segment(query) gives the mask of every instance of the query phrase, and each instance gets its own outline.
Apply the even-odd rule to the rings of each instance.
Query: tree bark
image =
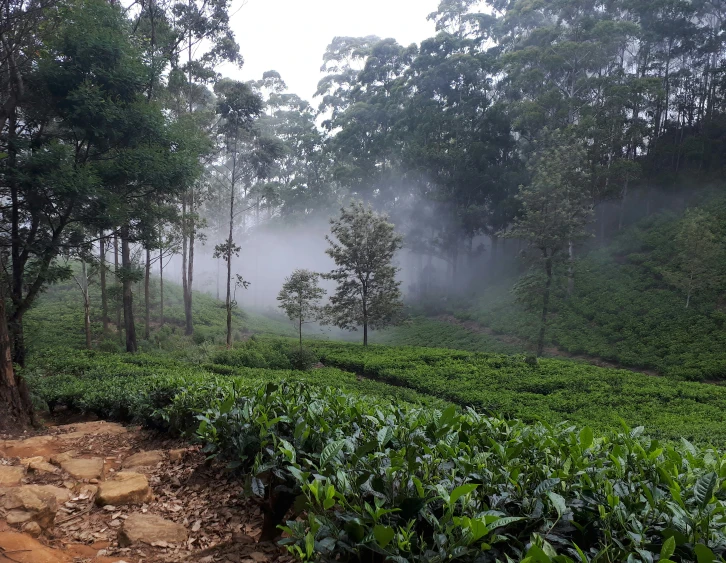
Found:
[[[5,303],[5,296],[0,292],[0,430],[4,431],[20,429],[35,424],[34,414],[29,392],[26,384],[23,378],[15,374],[12,361],[12,355],[10,339],[6,318]]]
[[[133,301],[132,282],[130,274],[132,266],[130,254],[129,225],[123,225],[120,232],[122,247],[122,264],[123,276],[122,280],[123,294],[124,327],[126,332],[126,351],[134,354],[137,350],[137,345],[133,312]]]
[[[539,357],[543,356],[546,328],[548,317],[550,296],[552,277],[552,257],[545,254],[545,264],[546,282],[543,297],[543,304],[540,329],[537,346],[537,356]]]
[[[120,275],[121,275],[119,263],[119,253],[118,234],[114,233],[114,263],[115,269],[116,289],[120,288]],[[116,296],[116,320],[117,332],[122,343],[123,343],[123,331],[121,319],[122,315],[121,308],[121,300],[118,294]]]
[[[163,249],[160,249],[159,254],[159,258],[160,290],[160,327],[163,327],[165,322],[164,315],[164,294],[163,271],[164,267],[163,260]]]
[[[81,259],[81,281],[80,285],[84,303],[84,325],[86,348],[90,350],[92,348],[91,339],[90,307],[90,300],[88,278],[86,262]]]
[[[363,343],[364,347],[367,347],[368,343],[368,329],[367,306],[367,294],[366,287],[364,284],[363,288],[362,299],[363,321],[363,333],[364,339],[363,337],[364,342]]]
[[[570,298],[574,293],[575,276],[574,265],[574,245],[572,239],[568,243],[568,274],[567,297]]]
[[[151,251],[147,247],[146,252],[145,277],[144,282],[144,292],[145,322],[144,337],[147,341],[150,337],[150,324],[151,320],[150,313],[150,285],[151,263]]]
[[[189,245],[188,250],[189,254],[187,262],[187,285],[184,294],[185,322],[185,333],[188,337],[193,334],[192,299],[193,274],[194,266],[195,227],[194,206],[194,195],[193,188],[190,192],[189,232]]]
[[[234,186],[232,187],[230,198],[230,211],[229,234],[227,244],[227,290],[226,297],[227,319],[227,337],[226,344],[228,349],[231,348],[232,342],[232,312],[231,289],[231,264],[233,245],[234,204]]]
[[[106,278],[106,243],[103,235],[103,231],[101,231],[99,241],[100,250],[99,251],[100,273],[101,304],[102,310],[102,323],[104,336],[108,331],[109,327],[108,308]]]

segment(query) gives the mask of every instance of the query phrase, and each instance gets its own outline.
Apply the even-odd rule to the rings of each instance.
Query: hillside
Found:
[[[58,347],[81,348],[85,346],[83,316],[82,295],[72,279],[52,286],[38,300],[26,317],[27,322],[26,335],[31,353]],[[158,280],[152,277],[151,297],[152,341],[141,341],[142,349],[157,348],[170,340],[178,339],[184,333],[184,314],[181,287],[177,284],[164,281],[164,311],[165,327],[159,328],[159,317],[160,313]],[[194,342],[223,342],[226,330],[226,312],[223,303],[205,293],[194,291],[193,312],[195,328]],[[255,334],[270,334],[291,336],[295,334],[289,322],[237,309],[233,309],[233,327],[236,340]],[[101,323],[100,290],[97,283],[90,287],[92,330],[94,344],[108,351],[123,350],[123,343],[116,334],[114,301],[109,300],[112,333],[104,337]],[[134,306],[138,335],[144,335],[143,291],[138,288],[135,292]]]
[[[604,360],[627,367],[654,371],[672,378],[709,381],[726,379],[726,300],[723,293],[710,291],[695,295],[689,307],[685,308],[685,295],[667,282],[662,272],[672,258],[673,242],[681,217],[670,213],[661,213],[642,221],[624,231],[605,247],[590,251],[577,261],[575,295],[565,300],[561,287],[553,296],[553,312],[547,330],[547,345],[566,353]],[[454,331],[460,335],[458,348],[471,349],[471,339],[493,342],[492,351],[498,346],[523,347],[535,340],[539,317],[516,302],[511,290],[518,276],[511,274],[488,282],[473,295],[458,300],[448,311],[461,322],[474,321],[496,335],[479,335],[463,327],[445,328],[446,323],[435,319],[429,319],[427,333]],[[722,200],[708,206],[722,229],[726,229],[726,206]],[[407,338],[406,332],[391,332],[389,341],[410,344],[428,343],[425,337]],[[549,355],[557,354],[557,350],[549,349]]]

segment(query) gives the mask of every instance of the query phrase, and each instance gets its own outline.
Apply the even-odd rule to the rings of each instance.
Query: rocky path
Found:
[[[289,563],[293,559],[273,542],[257,543],[262,523],[261,507],[240,495],[245,484],[214,464],[205,463],[204,456],[195,448],[178,441],[165,440],[152,433],[111,423],[97,421],[51,427],[47,434],[12,440],[0,440],[0,563],[171,563],[191,561],[202,563]]]

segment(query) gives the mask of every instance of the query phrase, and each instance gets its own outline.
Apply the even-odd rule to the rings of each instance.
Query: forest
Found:
[[[233,23],[240,3],[229,0],[0,0],[0,563],[344,562],[726,563],[726,1],[705,0],[442,0],[428,17],[436,33],[410,46],[376,35],[330,37],[314,97],[292,92],[274,68],[253,80],[238,79],[245,64]]]

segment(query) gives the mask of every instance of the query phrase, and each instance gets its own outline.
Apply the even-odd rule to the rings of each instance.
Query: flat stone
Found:
[[[120,424],[102,421],[90,422],[59,426],[58,429],[62,431],[69,430],[69,432],[58,435],[58,438],[62,441],[69,441],[84,438],[90,435],[100,436],[101,435],[114,435],[126,433],[127,429]]]
[[[172,461],[181,461],[186,453],[187,449],[175,449],[169,451],[169,459]]]
[[[13,561],[20,563],[69,563],[72,559],[63,552],[52,549],[42,545],[39,541],[33,538],[29,535],[15,532],[0,532],[0,546],[7,552],[12,554]]]
[[[31,521],[35,522],[43,529],[51,528],[54,524],[58,503],[54,494],[38,486],[28,485],[7,490],[3,500],[3,505],[6,511],[6,520],[8,524],[15,525]]]
[[[100,506],[109,505],[118,506],[132,504],[142,504],[150,501],[153,497],[147,478],[143,474],[132,472],[120,472],[115,475],[113,479],[100,484],[96,500],[96,504]]]
[[[36,473],[54,473],[58,471],[57,467],[48,463],[47,459],[42,456],[36,456],[36,457],[21,459],[21,464],[25,466],[29,471]]]
[[[84,479],[88,480],[98,478],[102,476],[104,467],[104,460],[101,458],[73,458],[61,463],[61,468],[76,479]]]
[[[26,471],[24,466],[0,466],[0,486],[12,486],[19,485],[25,475]]]
[[[125,521],[122,528],[119,532],[118,537],[119,546],[124,547],[139,543],[153,544],[163,542],[170,544],[181,544],[187,541],[188,535],[186,528],[182,525],[162,518],[152,514],[140,514],[136,513],[130,515]]]
[[[50,462],[55,465],[60,466],[64,462],[68,461],[76,457],[77,453],[75,450],[71,450],[65,452],[53,455],[50,458]]]
[[[130,456],[123,461],[122,466],[125,469],[140,467],[155,467],[156,465],[164,460],[164,453],[159,450],[155,450],[151,451],[143,451]]]
[[[17,457],[22,458],[38,456],[40,452],[45,452],[55,441],[54,436],[45,435],[28,438],[23,440],[11,440],[4,443],[2,448],[5,453],[5,457]]]
[[[36,490],[41,491],[52,494],[56,499],[56,500],[59,505],[69,501],[73,497],[72,492],[65,488],[62,488],[51,485],[27,485],[25,487],[31,490]]]

